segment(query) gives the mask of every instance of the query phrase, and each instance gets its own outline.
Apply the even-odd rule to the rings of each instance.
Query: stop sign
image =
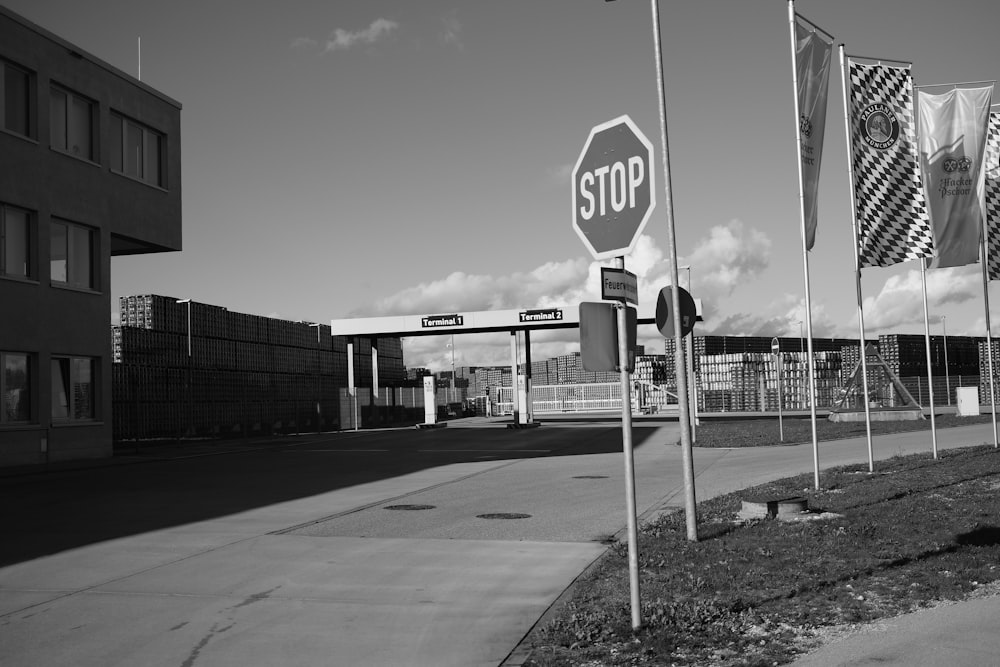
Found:
[[[622,256],[631,252],[655,205],[655,195],[652,145],[627,114],[593,127],[572,173],[573,227],[595,259],[599,260]]]

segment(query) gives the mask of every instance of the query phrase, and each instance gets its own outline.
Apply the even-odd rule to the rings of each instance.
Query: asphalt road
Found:
[[[97,666],[308,665],[516,665],[512,651],[549,606],[625,527],[625,488],[620,425],[613,419],[607,422],[548,424],[533,430],[508,430],[500,426],[326,434],[262,441],[201,444],[173,451],[168,461],[142,451],[74,469],[0,471],[0,520],[5,529],[0,545],[0,664]],[[812,447],[802,445],[730,450],[695,449],[698,500],[813,468]],[[634,427],[637,508],[648,517],[683,505],[683,483],[677,423],[643,420]],[[821,467],[867,461],[863,438],[821,444]],[[876,437],[876,459],[931,449],[929,434]],[[940,433],[941,448],[978,444],[991,440],[988,424]]]

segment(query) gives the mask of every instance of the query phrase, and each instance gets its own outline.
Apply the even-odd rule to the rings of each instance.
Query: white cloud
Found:
[[[380,316],[551,307],[576,308],[580,302],[600,300],[600,268],[607,265],[581,257],[542,265],[530,271],[498,276],[455,272],[440,279],[410,287],[350,313],[352,317]],[[712,228],[687,260],[680,259],[679,264],[692,264],[695,291],[707,307],[717,299],[730,294],[741,285],[752,281],[768,266],[770,242],[765,235],[735,220],[726,225]],[[642,235],[627,260],[627,269],[638,276],[640,304],[653,304],[660,289],[671,283],[669,265],[664,252],[650,236]],[[479,335],[456,338],[459,365],[509,364],[510,335],[497,336]],[[451,367],[449,336],[408,338],[405,347],[408,365],[439,369]],[[578,350],[579,334],[575,329],[535,332],[532,338],[533,359],[542,359]],[[775,326],[790,328],[788,311],[794,300],[790,297],[776,305],[777,310],[762,317],[756,324],[744,315],[740,328],[759,330]],[[640,340],[652,353],[663,353],[662,337],[649,326],[640,331]],[[722,326],[735,327],[737,322],[722,320]],[[772,318],[778,324],[764,324]],[[684,271],[680,283],[685,284]]]
[[[713,227],[706,238],[695,247],[687,262],[692,267],[693,279],[699,286],[699,291],[728,296],[739,286],[756,278],[769,266],[771,242],[764,233],[746,227],[742,221],[735,219],[726,225]]]
[[[460,50],[465,49],[462,40],[463,27],[454,11],[441,19],[442,27],[441,40],[446,44],[453,45]]]
[[[924,315],[920,270],[909,270],[904,274],[889,276],[876,297],[867,297],[863,301],[866,335],[868,330],[890,330],[906,324],[922,323]],[[926,271],[928,307],[932,316],[935,309],[950,304],[958,304],[975,298],[982,293],[981,269],[976,265]]]
[[[318,47],[318,42],[314,39],[306,37],[298,37],[293,39],[290,45],[292,49],[311,51]]]
[[[326,42],[324,52],[330,52],[349,49],[357,45],[371,44],[387,36],[393,31],[399,28],[399,23],[383,18],[378,18],[372,22],[370,26],[364,29],[355,31],[349,31],[339,28],[335,29],[332,35]]]

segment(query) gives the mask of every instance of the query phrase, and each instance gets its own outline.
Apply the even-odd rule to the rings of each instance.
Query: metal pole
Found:
[[[700,424],[698,419],[697,398],[697,388],[694,364],[693,343],[694,334],[692,328],[692,332],[686,337],[687,343],[687,363],[689,379],[690,416],[691,424],[691,441],[693,445],[697,442],[697,428]],[[691,267],[689,265],[685,267],[687,274],[687,288],[689,293],[692,293],[691,276]]]
[[[947,405],[951,406],[950,372],[948,358],[948,346],[946,326],[946,318],[942,314],[941,320],[943,332],[944,357],[946,380]]]
[[[779,424],[779,433],[780,441],[784,443],[783,422],[783,400],[782,367],[783,365],[780,351],[774,355],[777,368],[778,402]]]
[[[814,469],[814,486],[817,491],[820,487],[817,424],[816,408],[815,365],[813,350],[813,337],[811,315],[811,294],[808,253],[804,188],[801,154],[801,140],[799,135],[798,122],[800,116],[798,86],[798,74],[796,58],[795,16],[793,0],[788,1],[793,73],[794,108],[796,123],[796,160],[799,190],[799,206],[803,261],[807,331],[809,337],[807,367],[809,392],[808,401],[810,406]],[[802,351],[802,321],[799,321],[800,329],[800,355]]]
[[[665,103],[665,84],[662,62],[662,52],[658,0],[651,0],[652,18],[656,59],[662,154],[662,166],[664,174],[665,205],[670,263],[670,281],[673,286],[671,304],[674,313],[680,313],[680,299],[678,289],[678,268],[669,161]],[[687,537],[689,541],[698,541],[692,445],[689,416],[685,357],[680,318],[674,317],[674,331],[676,370],[678,388],[679,418],[681,430],[682,462],[684,476]]]
[[[932,450],[934,459],[938,458],[937,436],[936,432],[935,411],[931,352],[928,309],[926,277],[926,263],[922,260],[920,261],[921,269],[922,289],[924,312],[925,335],[926,347],[927,371],[929,386],[929,398],[932,440]]]
[[[626,486],[629,577],[630,583],[632,628],[637,631],[642,625],[638,568],[638,552],[632,429],[632,422],[630,394],[630,374],[628,368],[628,342],[626,308],[625,303],[616,303],[618,338],[618,353],[622,400],[622,432]],[[617,268],[624,269],[624,257],[617,257],[616,262]]]
[[[843,96],[844,100],[844,114],[846,131],[848,176],[851,204],[851,215],[853,235],[859,329],[864,408],[866,419],[866,431],[869,467],[869,472],[873,472],[874,468],[867,367],[867,359],[864,330],[861,281],[861,270],[858,244],[859,240],[856,203],[854,188],[853,170],[851,157],[852,153],[850,122],[848,107],[848,91],[846,77],[846,64],[844,47],[841,43],[839,50]]]
[[[981,255],[985,260],[981,262],[984,288],[984,300],[987,335],[986,343],[988,360],[988,367],[990,378],[990,394],[992,413],[992,424],[995,444],[995,448],[1000,448],[1000,440],[998,436],[996,401],[995,376],[993,358],[993,339],[991,329],[991,323],[989,307],[988,288],[989,283],[988,274],[987,250],[985,233],[981,237]]]

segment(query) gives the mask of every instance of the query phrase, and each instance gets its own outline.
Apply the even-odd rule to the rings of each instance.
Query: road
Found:
[[[234,452],[209,456],[213,445],[190,448],[172,460],[152,460],[144,455],[115,457],[114,465],[0,476],[0,520],[7,529],[0,550],[0,663],[7,665],[410,665],[498,665],[505,661],[537,619],[625,526],[625,488],[620,426],[614,422],[555,423],[517,431],[478,422],[443,429],[334,433],[231,446]],[[694,451],[699,499],[813,468],[810,445]],[[676,422],[641,421],[634,426],[637,508],[648,517],[684,503]],[[929,434],[878,437],[876,457],[930,450]],[[868,460],[863,439],[822,445],[822,466]],[[939,437],[941,447],[979,444],[992,438],[987,426],[959,428]]]

